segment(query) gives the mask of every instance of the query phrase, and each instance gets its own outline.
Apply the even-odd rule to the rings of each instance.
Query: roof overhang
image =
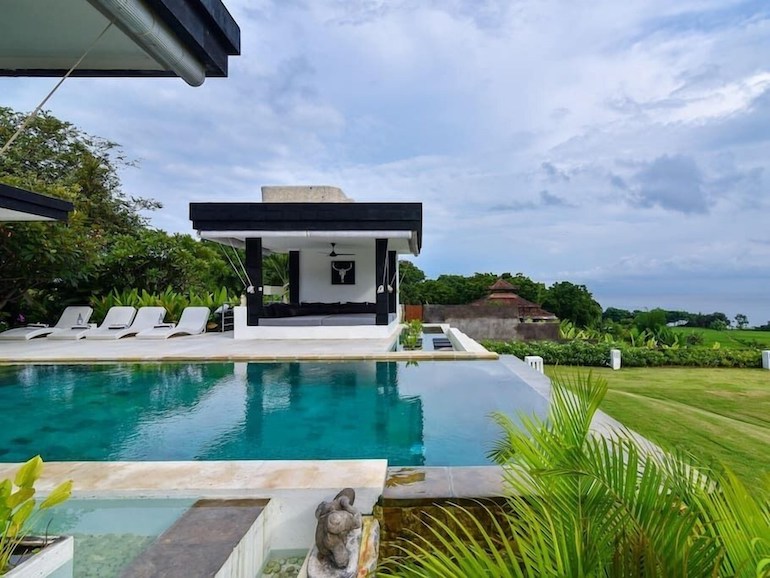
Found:
[[[373,245],[374,239],[385,238],[389,240],[388,248],[401,254],[419,255],[422,242],[422,203],[190,203],[190,217],[201,238],[237,247],[243,247],[247,238],[261,238],[265,249],[277,252],[307,249],[328,249],[331,242],[339,244],[338,250]]]
[[[73,210],[73,204],[69,202],[14,187],[0,183],[0,222],[15,221],[66,221],[69,212]]]
[[[92,48],[71,76],[107,77],[179,76],[194,87],[202,84],[206,77],[223,77],[227,75],[228,56],[240,53],[240,29],[220,0],[3,0],[0,22],[0,76],[63,76],[78,60],[111,22],[112,26]]]

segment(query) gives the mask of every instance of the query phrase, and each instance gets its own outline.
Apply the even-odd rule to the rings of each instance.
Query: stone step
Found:
[[[265,548],[263,535],[264,517],[260,518],[269,501],[264,499],[249,499],[219,500],[205,499],[198,501],[123,571],[120,578],[233,578],[241,576],[255,576],[264,562]]]

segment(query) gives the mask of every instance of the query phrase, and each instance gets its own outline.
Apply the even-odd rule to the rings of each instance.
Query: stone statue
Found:
[[[352,549],[348,543],[348,537],[352,531],[361,528],[362,524],[361,514],[353,505],[355,498],[355,491],[351,488],[345,488],[330,502],[322,502],[317,508],[315,514],[317,521],[315,540],[319,560],[328,562],[333,566],[340,569],[346,568],[349,563]]]

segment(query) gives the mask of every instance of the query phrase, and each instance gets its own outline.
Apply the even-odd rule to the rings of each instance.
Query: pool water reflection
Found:
[[[39,452],[46,461],[99,460],[165,460],[322,459],[388,458],[392,465],[481,465],[489,463],[486,456],[499,432],[488,416],[493,411],[545,415],[547,402],[498,361],[428,361],[413,365],[400,362],[345,362],[249,363],[175,363],[92,365],[33,365],[0,367],[0,406],[5,427],[0,431],[0,462],[22,461]]]

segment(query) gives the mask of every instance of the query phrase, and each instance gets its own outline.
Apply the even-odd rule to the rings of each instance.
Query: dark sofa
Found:
[[[279,318],[314,315],[336,315],[347,314],[376,313],[376,304],[367,302],[331,303],[309,302],[305,302],[298,304],[272,303],[263,307],[262,318]]]

